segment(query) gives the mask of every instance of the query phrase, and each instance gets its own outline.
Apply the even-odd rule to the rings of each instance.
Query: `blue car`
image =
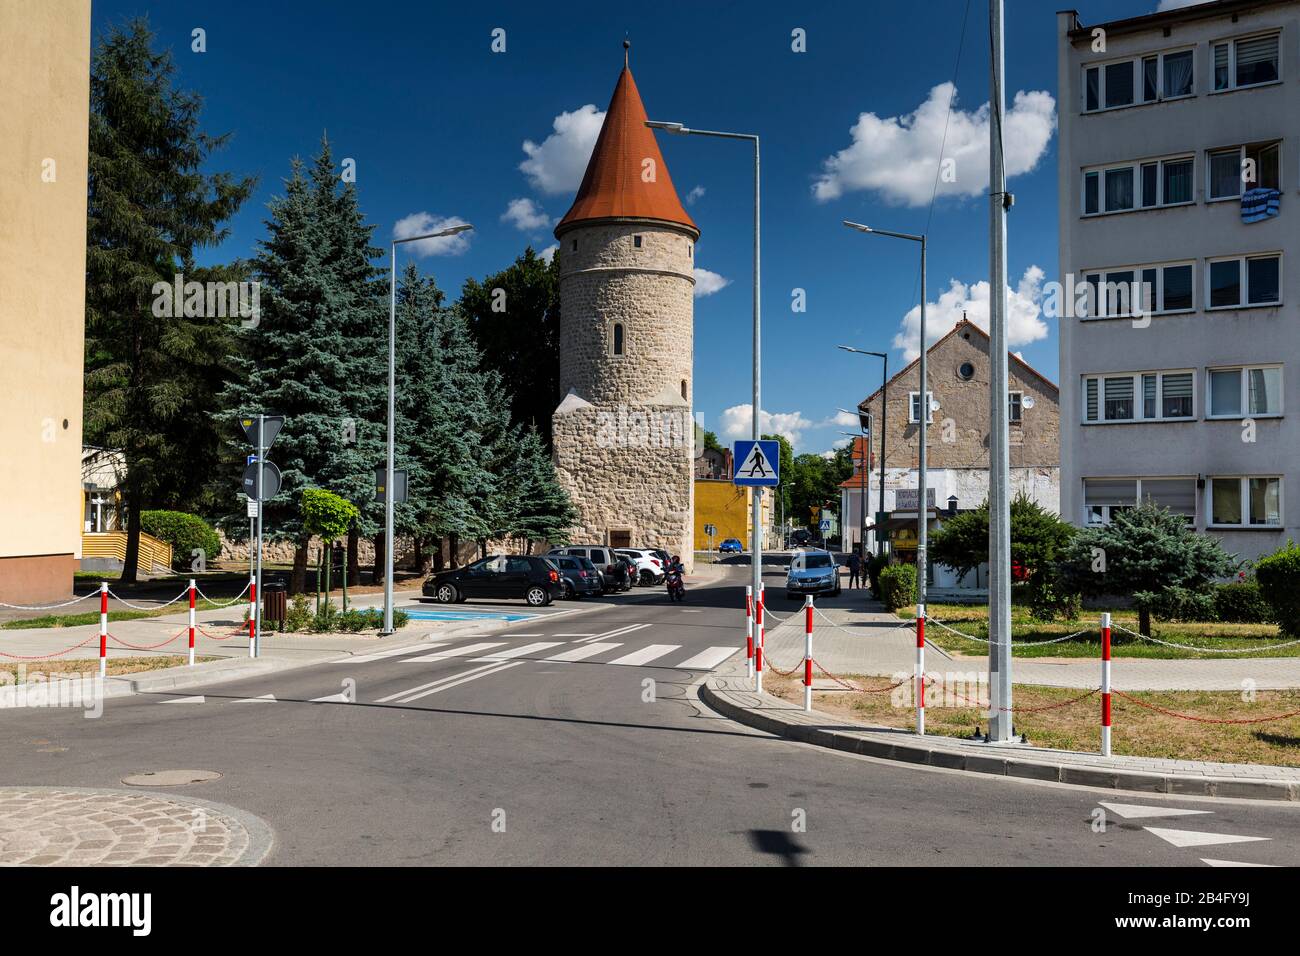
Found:
[[[719,547],[720,553],[742,553],[743,547],[739,539],[733,538],[729,538],[722,541]]]

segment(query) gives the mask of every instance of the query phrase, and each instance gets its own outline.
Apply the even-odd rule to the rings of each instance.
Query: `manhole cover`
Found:
[[[213,781],[221,778],[222,774],[214,771],[202,770],[179,769],[177,770],[165,770],[132,774],[122,778],[122,782],[130,786],[153,787],[180,786]]]

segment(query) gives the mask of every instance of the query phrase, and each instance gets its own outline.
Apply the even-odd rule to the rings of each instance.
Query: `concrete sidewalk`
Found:
[[[887,611],[833,607],[818,608],[814,621],[814,658],[827,670],[838,675],[857,674],[886,676],[915,669],[915,633],[912,620],[903,621]],[[1112,687],[1122,691],[1206,690],[1241,691],[1249,680],[1257,690],[1282,690],[1300,688],[1300,657],[1260,658],[1226,657],[1222,659],[1175,660],[1115,658],[1112,663]],[[1087,659],[1012,659],[1015,683],[1084,689],[1100,685],[1100,661]],[[771,616],[778,626],[767,629],[765,654],[779,669],[788,670],[803,658],[804,618],[802,609],[792,606]],[[976,656],[952,656],[931,643],[926,650],[926,669],[967,671],[986,668],[988,658]]]
[[[742,659],[708,676],[699,686],[701,702],[734,721],[783,737],[856,754],[943,768],[1078,785],[1158,793],[1295,801],[1300,801],[1300,768],[1119,756],[1106,757],[1091,753],[1054,750],[1018,744],[991,744],[949,737],[923,736],[904,730],[872,727],[815,711],[806,713],[796,704],[753,691]]]

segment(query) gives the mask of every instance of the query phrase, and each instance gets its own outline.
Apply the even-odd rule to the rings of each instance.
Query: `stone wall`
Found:
[[[221,545],[218,562],[224,564],[247,565],[252,549],[248,541],[233,541],[218,529]],[[263,562],[292,564],[295,548],[294,542],[263,540]],[[398,569],[414,569],[414,551],[411,539],[398,536],[394,561]],[[372,538],[362,537],[358,543],[358,558],[361,569],[373,568],[375,552]],[[478,559],[479,553],[476,541],[461,541],[458,549],[459,563],[463,564]],[[511,553],[520,550],[518,541],[489,541],[488,553]],[[313,567],[321,548],[320,539],[313,537],[309,546],[309,561]],[[449,544],[444,540],[443,547],[444,562],[449,560]],[[545,547],[543,543],[534,543],[534,554]]]

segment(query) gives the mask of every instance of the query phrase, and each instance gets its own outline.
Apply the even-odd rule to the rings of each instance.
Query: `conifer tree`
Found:
[[[533,543],[540,540],[555,544],[567,543],[567,533],[578,517],[568,494],[558,482],[550,454],[536,430],[528,429],[521,436],[516,454],[507,475],[511,494],[509,534],[522,538],[527,542],[527,552],[531,553]]]

